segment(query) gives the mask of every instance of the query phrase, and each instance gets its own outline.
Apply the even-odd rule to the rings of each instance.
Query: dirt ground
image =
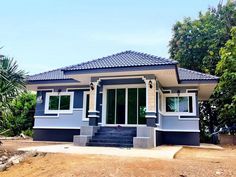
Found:
[[[0,173],[0,177],[28,177],[26,176],[35,177],[67,177],[80,176],[84,177],[115,176],[121,177],[136,176],[144,177],[148,176],[179,177],[198,177],[205,176],[209,177],[213,176],[226,177],[236,177],[236,146],[229,146],[222,150],[214,150],[190,148],[183,148],[176,156],[174,160],[163,160],[147,158],[138,158],[110,156],[86,155],[56,154],[47,154],[44,156],[32,157],[19,164],[12,166],[6,171]],[[2,143],[6,145],[7,148],[13,149],[17,147],[23,147],[29,143],[16,142]],[[45,143],[33,143],[30,145],[42,145]]]

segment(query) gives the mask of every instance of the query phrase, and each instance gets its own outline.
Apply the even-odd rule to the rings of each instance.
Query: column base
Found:
[[[156,127],[156,120],[157,116],[156,118],[156,112],[146,112],[146,125],[149,127]]]

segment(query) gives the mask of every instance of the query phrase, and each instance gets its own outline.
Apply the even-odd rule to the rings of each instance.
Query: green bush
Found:
[[[11,102],[9,108],[3,112],[3,118],[0,122],[0,132],[6,131],[3,135],[10,136],[15,136],[19,135],[24,131],[32,130],[33,125],[34,121],[34,114],[36,102],[36,98],[35,94],[29,92],[25,92],[19,96]]]

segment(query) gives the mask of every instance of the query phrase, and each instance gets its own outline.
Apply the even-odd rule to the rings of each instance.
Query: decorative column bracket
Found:
[[[146,85],[146,117],[146,125],[150,127],[155,127],[156,125],[157,112],[156,111],[156,88],[157,86],[156,79],[154,78],[147,79],[147,77],[145,81]]]
[[[89,125],[92,126],[97,126],[98,124],[98,120],[100,116],[100,112],[98,111],[97,110],[97,90],[98,82],[91,82],[90,85],[90,92],[89,109],[88,113],[89,121]]]

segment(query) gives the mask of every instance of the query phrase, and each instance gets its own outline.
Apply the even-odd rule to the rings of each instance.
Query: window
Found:
[[[196,107],[195,100],[195,96],[196,95],[188,93],[190,94],[181,94],[185,96],[171,96],[175,94],[165,94],[165,109],[166,113],[171,114],[181,113],[181,115],[192,115],[196,114]]]
[[[46,93],[45,111],[46,114],[50,114],[65,113],[72,113],[73,105],[73,92],[59,92],[61,93],[55,92],[49,92],[51,93]]]
[[[89,91],[85,91],[84,93],[83,100],[83,120],[87,120],[86,121],[88,120],[89,108],[89,104],[90,98]]]

